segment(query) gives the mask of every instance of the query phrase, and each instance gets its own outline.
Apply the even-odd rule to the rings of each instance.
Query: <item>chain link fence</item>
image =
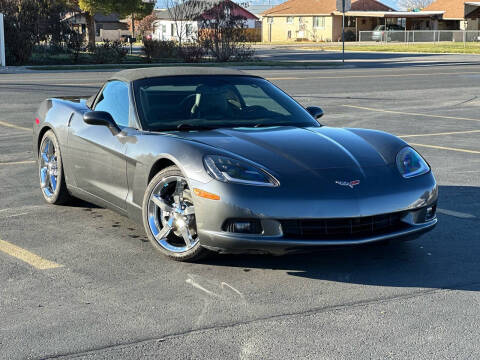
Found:
[[[442,42],[455,42],[459,43],[472,42],[480,42],[480,30],[475,31],[449,30],[413,30],[409,31],[360,31],[358,40],[361,42],[397,43],[418,43],[427,42],[431,43]]]

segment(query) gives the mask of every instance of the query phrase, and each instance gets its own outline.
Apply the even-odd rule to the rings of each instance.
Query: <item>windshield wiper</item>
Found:
[[[182,123],[177,126],[177,130],[182,131],[201,130],[210,130],[215,129],[215,127],[203,125],[195,125],[186,123]]]
[[[257,128],[264,127],[269,127],[286,126],[296,126],[296,124],[282,123],[257,123],[259,124],[255,124],[253,127]]]

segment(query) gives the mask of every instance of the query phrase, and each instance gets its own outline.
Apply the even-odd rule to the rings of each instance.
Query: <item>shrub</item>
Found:
[[[254,53],[254,49],[244,44],[248,39],[248,30],[246,26],[246,19],[241,15],[237,14],[236,7],[237,5],[232,2],[223,2],[207,11],[202,21],[202,30],[199,37],[203,45],[216,60],[220,62],[226,62],[233,59],[238,60],[245,60],[252,57]]]
[[[180,49],[180,51],[183,61],[187,63],[198,63],[203,59],[206,54],[206,50],[204,48],[201,43],[193,42],[195,43],[190,43],[183,45]]]
[[[128,51],[122,42],[116,41],[104,40],[103,44],[93,48],[89,47],[89,51],[93,53],[93,61],[97,64],[117,64],[122,62],[127,55]]]
[[[345,36],[345,41],[348,42],[354,41],[356,40],[356,36],[354,32],[351,30],[347,30],[345,33],[344,38]]]
[[[36,24],[38,23],[39,11],[38,4],[33,0],[0,0],[0,7],[1,11],[4,15],[6,60],[8,65],[24,65],[31,57],[36,39]]]
[[[75,31],[70,31],[70,32],[67,36],[66,42],[66,46],[71,55],[72,60],[75,64],[78,63],[79,55],[83,48],[85,39],[84,35],[79,33]]]
[[[178,58],[178,52],[177,47],[175,42],[173,41],[152,40],[144,39],[143,42],[144,45],[142,49],[146,57],[148,62],[152,62],[153,60],[162,58],[167,59],[174,58]]]

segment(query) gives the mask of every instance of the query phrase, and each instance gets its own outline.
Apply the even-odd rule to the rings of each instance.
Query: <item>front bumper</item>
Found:
[[[190,186],[194,188],[200,188],[215,194],[221,194],[221,200],[215,201],[198,197],[194,199],[198,232],[201,245],[214,251],[226,253],[267,253],[280,254],[302,251],[318,247],[349,246],[391,240],[411,240],[434,228],[437,222],[435,215],[427,216],[427,209],[436,207],[438,196],[438,189],[433,174],[429,173],[409,180],[391,178],[386,182],[387,176],[373,176],[359,186],[353,189],[332,185],[329,189],[328,184],[334,184],[333,180],[320,186],[303,178],[299,178],[298,184],[283,184],[277,188],[271,188],[226,184],[213,180],[207,184],[191,181]],[[400,226],[391,226],[380,231],[343,233],[330,237],[331,232],[325,231],[317,236],[316,230],[303,237],[303,231],[297,237],[283,227],[286,221],[314,222],[351,220],[354,224],[362,219],[387,216],[401,214],[397,222]],[[262,232],[258,234],[247,234],[225,231],[225,222],[232,219],[256,219],[261,222]]]
[[[366,244],[391,240],[406,241],[413,240],[417,238],[421,235],[433,229],[437,223],[437,217],[425,223],[414,225],[404,229],[385,234],[352,239],[347,238],[339,239],[323,239],[319,240],[311,239],[301,239],[278,236],[262,236],[210,231],[199,231],[202,246],[213,251],[221,253],[262,253],[278,255],[289,253],[301,252],[318,248],[342,246],[356,246]]]

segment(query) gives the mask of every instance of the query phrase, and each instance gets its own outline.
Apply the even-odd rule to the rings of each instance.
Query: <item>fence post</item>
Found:
[[[463,30],[463,38],[464,48],[466,48],[466,32],[467,31]]]
[[[4,26],[4,16],[1,12],[0,14],[0,65],[1,67],[5,67],[6,66],[5,53],[5,45]]]

